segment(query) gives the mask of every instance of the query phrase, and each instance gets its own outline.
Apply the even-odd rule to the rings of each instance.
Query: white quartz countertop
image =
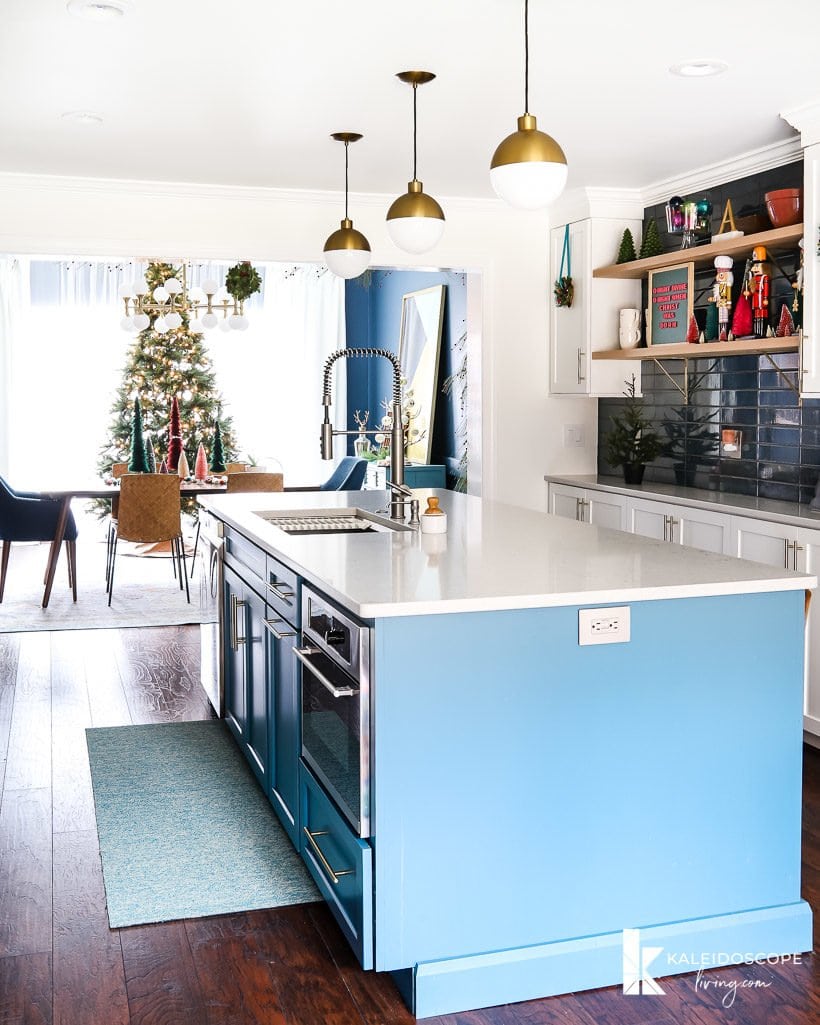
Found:
[[[379,513],[387,509],[386,491],[242,494],[199,497],[200,504],[362,618],[612,603],[802,589],[816,586],[816,578],[725,556],[711,554],[508,505],[442,490],[416,489],[423,511],[427,495],[436,494],[448,516],[448,532],[442,536],[416,532],[291,536],[256,514],[263,511],[355,507]]]
[[[812,510],[806,505],[799,505],[789,502],[753,497],[668,484],[649,482],[639,485],[626,485],[621,478],[595,475],[569,475],[545,474],[544,481],[583,488],[589,488],[628,496],[662,500],[669,503],[685,505],[698,508],[724,511],[728,514],[735,512],[742,515],[802,527],[820,528],[820,510]]]

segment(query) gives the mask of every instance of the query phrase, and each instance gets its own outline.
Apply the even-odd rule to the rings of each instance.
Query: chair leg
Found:
[[[115,565],[116,559],[117,539],[116,532],[113,537],[111,560],[108,583],[108,604],[110,608],[113,592]]]
[[[193,552],[191,561],[190,576],[191,580],[193,577],[196,563],[196,559],[200,534],[200,528],[201,524],[198,518],[197,522]]]
[[[190,596],[186,558],[184,548],[184,540],[182,535],[180,534],[177,540],[178,548],[180,559],[180,573],[183,578],[184,576],[185,583],[186,599],[189,605],[191,602]]]
[[[72,591],[73,601],[77,602],[77,587],[76,564],[76,541],[66,541],[69,570],[69,578]]]
[[[111,552],[113,533],[113,522],[109,519],[106,547],[106,565],[105,572],[106,586],[108,583],[110,570]]]
[[[11,542],[4,539],[2,546],[2,553],[0,556],[0,604],[3,599],[7,570],[11,547]]]

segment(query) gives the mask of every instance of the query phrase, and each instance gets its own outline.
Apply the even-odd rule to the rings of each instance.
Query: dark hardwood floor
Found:
[[[389,978],[361,972],[325,906],[313,905],[115,930],[108,928],[84,732],[92,726],[202,719],[212,714],[198,683],[199,633],[197,626],[164,629],[16,634],[0,634],[0,1025],[298,1025],[409,1025],[412,1021]],[[735,1023],[742,1025],[812,1025],[820,1021],[819,959],[807,954],[799,965],[732,967],[706,975],[723,986],[697,987],[694,974],[664,980],[665,997],[624,997],[618,987],[436,1018],[441,1025],[659,1025]],[[820,752],[805,749],[803,890],[812,907],[820,910]],[[731,790],[710,795],[726,803],[727,828],[731,828]]]

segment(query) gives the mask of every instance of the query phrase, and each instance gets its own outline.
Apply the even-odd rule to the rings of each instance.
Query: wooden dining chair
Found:
[[[118,539],[141,543],[170,541],[174,568],[178,567],[178,575],[180,590],[185,584],[186,598],[190,602],[187,568],[181,526],[180,487],[179,479],[176,475],[162,474],[127,474],[122,477],[119,499],[119,513],[114,525],[114,536],[108,580],[108,605],[112,600]]]
[[[114,533],[114,524],[118,515],[119,494],[116,493],[111,496],[111,503],[107,537],[106,568],[106,583],[109,576]],[[114,462],[111,467],[111,477],[118,480],[128,472],[128,462]]]
[[[227,493],[246,492],[280,492],[284,490],[282,473],[246,471],[227,475]]]

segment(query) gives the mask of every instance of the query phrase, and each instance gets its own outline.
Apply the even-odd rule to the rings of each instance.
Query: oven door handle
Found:
[[[328,678],[321,673],[310,661],[306,656],[317,653],[320,650],[312,647],[301,648],[293,647],[293,651],[297,658],[303,663],[322,685],[331,693],[334,698],[355,696],[359,689],[350,687],[338,687]]]

